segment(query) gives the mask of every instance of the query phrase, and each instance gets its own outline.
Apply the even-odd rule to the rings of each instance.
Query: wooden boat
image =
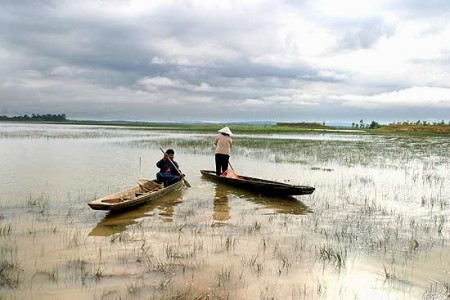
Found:
[[[226,184],[232,186],[237,187],[261,194],[277,196],[296,195],[304,195],[314,193],[315,187],[294,185],[256,178],[244,176],[217,176],[215,171],[205,170],[200,170],[201,174],[205,177],[212,180]]]
[[[129,189],[94,200],[87,204],[94,210],[99,210],[116,211],[129,209],[159,198],[182,187],[184,184],[182,180],[166,187],[154,181],[144,180],[138,180],[138,185]]]

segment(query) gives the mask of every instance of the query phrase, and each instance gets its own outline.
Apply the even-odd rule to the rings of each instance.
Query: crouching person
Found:
[[[164,187],[170,185],[180,180],[185,176],[179,172],[178,173],[179,167],[178,163],[174,161],[174,149],[168,149],[165,153],[163,158],[156,163],[156,165],[160,170],[156,175],[157,180],[164,183]]]

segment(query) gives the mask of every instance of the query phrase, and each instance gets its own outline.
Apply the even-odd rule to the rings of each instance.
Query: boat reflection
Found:
[[[303,215],[313,212],[311,209],[297,198],[293,196],[283,196],[279,197],[275,196],[258,195],[253,192],[220,184],[216,184],[216,195],[214,199],[214,211],[213,216],[215,221],[223,221],[229,219],[229,207],[228,202],[230,197],[237,197],[254,203],[262,207],[270,209],[274,211],[274,213],[284,214]]]
[[[158,214],[161,219],[166,222],[173,222],[173,217],[174,207],[182,202],[182,190],[177,190],[163,197],[150,202],[149,203],[124,212],[109,212],[92,230],[89,234],[89,236],[109,236],[124,231],[126,227],[138,223],[138,219],[155,215],[155,209],[159,210]]]
[[[229,192],[225,189],[221,189],[218,185],[216,185],[215,190],[215,195],[213,205],[213,220],[219,222],[223,222],[229,220],[230,216],[229,215],[229,210],[230,210],[228,197],[227,193]]]

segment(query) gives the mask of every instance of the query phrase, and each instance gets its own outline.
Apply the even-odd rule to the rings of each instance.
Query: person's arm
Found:
[[[176,167],[176,170],[175,168],[171,168],[173,169],[173,173],[175,173],[172,175],[180,175],[181,177],[182,173],[177,162],[173,161],[172,161]],[[178,168],[179,172],[177,170]]]
[[[214,145],[216,145],[216,147],[219,140],[219,136],[216,136],[215,140],[214,141]]]
[[[164,163],[164,159],[160,159],[162,160],[159,160],[156,164],[157,167],[161,169]]]

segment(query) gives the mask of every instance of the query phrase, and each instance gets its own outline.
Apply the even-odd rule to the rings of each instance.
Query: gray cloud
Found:
[[[383,20],[377,19],[373,19],[369,20],[365,20],[361,23],[356,24],[352,24],[347,27],[351,28],[344,34],[339,43],[339,48],[343,50],[347,50],[364,49],[370,48],[382,38],[388,38],[392,36],[395,30],[394,24],[386,24]]]

